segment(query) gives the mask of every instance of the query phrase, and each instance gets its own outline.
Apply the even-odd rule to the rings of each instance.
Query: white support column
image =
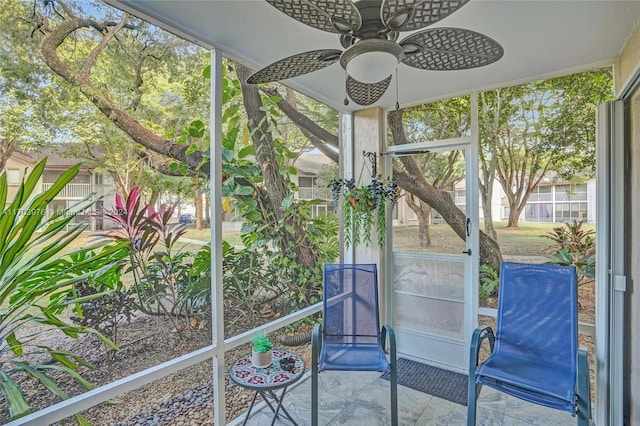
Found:
[[[222,263],[222,201],[221,197],[222,189],[222,150],[221,146],[222,134],[221,122],[222,112],[222,54],[215,49],[211,51],[210,96],[210,174],[211,259],[212,335],[212,342],[214,346],[213,369],[214,419],[216,425],[222,426],[226,424],[225,413],[224,324]]]
[[[385,162],[380,155],[386,147],[386,125],[385,112],[380,108],[369,108],[369,109],[353,112],[351,117],[352,131],[352,137],[350,146],[347,151],[351,157],[350,162],[342,167],[348,167],[352,177],[356,180],[356,185],[366,185],[371,181],[372,165],[370,159],[364,156],[364,152],[374,152],[375,156],[377,169],[376,174],[387,178],[387,174]],[[384,250],[380,249],[377,244],[378,234],[373,230],[372,235],[372,243],[368,246],[360,245],[356,247],[351,247],[348,253],[350,261],[354,263],[376,263],[378,267],[380,318],[384,323],[388,320],[387,309],[387,276]],[[390,218],[390,211],[386,218]],[[351,230],[344,230],[345,233]]]
[[[466,325],[467,341],[470,342],[472,332],[478,325],[479,293],[479,255],[480,251],[479,244],[479,176],[480,178],[479,165],[480,135],[478,93],[473,93],[470,95],[471,121],[471,143],[467,152],[466,160],[467,164],[466,168],[469,179],[466,181],[470,184],[466,189],[466,204],[467,218],[471,219],[471,226],[470,233],[467,237],[470,241],[467,242],[467,249],[471,249],[472,257],[469,278],[471,285],[471,303],[467,304],[469,310],[468,315],[470,319]]]
[[[385,129],[385,116],[384,111],[380,108],[370,108],[365,110],[361,110],[353,113],[353,141],[352,139],[353,167],[354,176],[357,185],[368,184],[371,180],[371,165],[370,160],[363,155],[363,152],[375,152],[378,170],[376,174],[384,174],[383,165],[380,155],[385,145],[386,136]],[[374,231],[372,234],[372,244],[367,247],[361,245],[354,248],[354,263],[378,263],[379,272],[379,277],[384,277],[384,270],[381,269],[381,251],[375,242],[377,241],[377,235]]]
[[[598,235],[596,242],[596,403],[595,421],[599,425],[623,425],[624,397],[624,347],[626,274],[625,267],[626,254],[625,243],[625,216],[626,212],[625,195],[625,150],[624,101],[615,101],[598,106],[595,126],[598,130],[596,143],[597,151],[596,169],[597,195],[596,227]]]
[[[340,123],[339,176],[344,179],[354,178],[354,163],[353,126],[353,116],[349,113],[340,113]],[[340,263],[355,263],[353,246],[348,249],[344,246],[344,236],[345,232],[350,232],[350,230],[345,230],[341,208],[341,204],[336,206],[338,215],[340,219],[340,243],[344,249],[340,252]]]

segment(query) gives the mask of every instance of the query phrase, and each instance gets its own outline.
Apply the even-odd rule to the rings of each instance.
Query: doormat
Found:
[[[398,384],[462,405],[467,406],[468,375],[457,373],[403,358],[398,358]],[[390,380],[390,372],[386,372],[380,377],[386,380]]]

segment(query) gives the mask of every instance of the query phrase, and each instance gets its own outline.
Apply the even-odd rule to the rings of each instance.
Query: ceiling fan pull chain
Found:
[[[396,74],[395,78],[396,92],[396,110],[399,110],[399,89],[398,91],[399,84],[398,73],[398,69],[396,66],[395,74]]]
[[[349,105],[349,102],[347,92],[347,81],[348,75],[346,69],[345,70],[345,95],[344,104],[345,106]]]

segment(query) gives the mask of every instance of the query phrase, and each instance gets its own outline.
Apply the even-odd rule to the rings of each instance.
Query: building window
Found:
[[[581,201],[587,199],[587,184],[580,184],[576,185],[556,185],[556,201]]]
[[[6,169],[6,173],[7,183],[11,185],[19,185],[20,183],[20,173],[19,169]]]
[[[526,221],[533,222],[552,222],[553,217],[552,213],[553,211],[553,207],[551,203],[538,203],[534,204],[527,204],[525,207],[525,217]]]
[[[508,218],[510,214],[510,207],[508,206],[503,206],[503,211],[502,209],[503,214],[502,215],[502,219],[508,219]]]
[[[298,180],[299,186],[301,188],[310,188],[314,187],[314,178],[310,177],[304,177],[300,176]]]

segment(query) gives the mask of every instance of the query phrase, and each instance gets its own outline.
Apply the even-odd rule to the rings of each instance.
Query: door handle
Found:
[[[470,229],[471,225],[471,221],[470,218],[467,218],[466,221],[466,233],[467,237],[469,237],[471,236]]]
[[[464,254],[468,254],[470,257],[472,254],[472,253],[471,249],[469,249],[462,252]]]

